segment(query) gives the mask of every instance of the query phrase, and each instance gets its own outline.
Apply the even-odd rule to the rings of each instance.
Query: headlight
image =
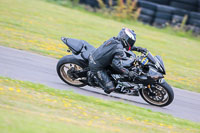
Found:
[[[149,73],[148,77],[149,76],[153,79],[157,80],[158,79],[163,78],[163,75],[156,70],[157,69],[151,68],[150,67],[149,71],[148,75]]]

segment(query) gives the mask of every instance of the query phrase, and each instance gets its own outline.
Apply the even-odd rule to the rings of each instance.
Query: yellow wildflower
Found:
[[[114,129],[115,132],[120,132],[120,129]]]
[[[94,116],[94,119],[98,119],[99,117],[98,116]]]
[[[132,118],[131,117],[127,117],[126,120],[132,120]]]
[[[64,104],[64,107],[69,107],[68,104]]]
[[[165,125],[161,123],[158,125],[163,126]]]
[[[75,116],[77,116],[77,114],[75,113],[72,114]]]
[[[93,121],[90,120],[87,125],[90,126],[92,125]]]
[[[83,112],[84,117],[85,116],[88,116],[86,112]]]
[[[21,92],[21,90],[19,89],[15,90],[18,92]]]
[[[11,91],[15,90],[14,89],[10,87],[9,90]]]
[[[82,110],[84,109],[80,106],[76,107],[79,108],[81,110]]]
[[[173,127],[169,125],[168,128],[172,129],[171,128]]]

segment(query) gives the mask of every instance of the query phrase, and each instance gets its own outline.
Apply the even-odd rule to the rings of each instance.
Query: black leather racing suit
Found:
[[[113,84],[108,75],[105,69],[107,67],[111,65],[112,63],[112,67],[120,73],[126,75],[130,74],[129,73],[129,70],[123,67],[121,63],[123,56],[125,55],[123,46],[121,42],[118,38],[114,37],[113,37],[106,41],[90,55],[89,60],[89,65],[91,73],[93,73],[97,78],[104,90],[114,90],[115,88],[114,84]],[[137,52],[137,47],[135,47],[131,49]]]

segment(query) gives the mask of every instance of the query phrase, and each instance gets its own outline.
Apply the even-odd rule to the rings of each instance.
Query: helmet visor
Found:
[[[136,39],[135,34],[134,32],[128,29],[125,29],[126,36],[125,37],[125,41],[132,47],[134,44]]]
[[[127,38],[127,43],[132,47],[134,44],[135,42],[136,41],[130,38]]]

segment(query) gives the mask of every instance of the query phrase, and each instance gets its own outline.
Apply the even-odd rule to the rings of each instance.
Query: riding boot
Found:
[[[130,71],[128,74],[128,76],[134,81],[137,77],[138,79],[138,74],[134,71]],[[139,92],[138,89],[134,89],[132,92],[132,95],[135,96],[139,96]]]
[[[88,81],[88,85],[92,86],[96,86],[94,78],[94,73],[90,71],[88,71],[87,75]]]
[[[101,71],[97,71],[97,77],[100,83],[100,85],[103,89],[105,93],[110,94],[111,92],[115,90],[115,87],[113,83],[110,79],[106,71],[107,70],[99,70]]]

